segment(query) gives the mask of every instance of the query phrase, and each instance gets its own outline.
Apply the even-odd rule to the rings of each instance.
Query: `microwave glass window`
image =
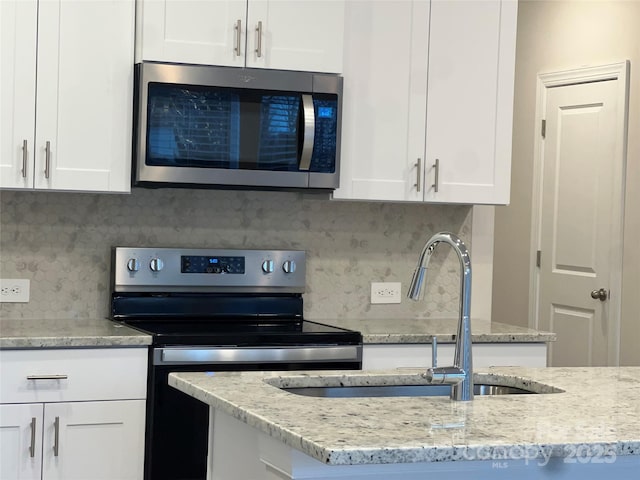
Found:
[[[145,163],[152,166],[211,168],[277,171],[298,171],[304,135],[304,120],[302,112],[302,96],[298,93],[154,83],[148,83],[146,156]],[[315,94],[313,99],[315,114],[315,139],[310,168],[313,172],[334,173],[335,167],[337,124],[337,95]]]
[[[180,86],[151,83],[149,87],[148,116],[147,165],[196,167],[239,168],[239,154],[240,116],[238,95],[231,91],[217,90],[199,90]]]
[[[266,95],[262,97],[260,117],[260,131],[258,149],[258,168],[265,170],[289,170],[294,171],[298,169],[298,134],[300,127],[300,96]]]

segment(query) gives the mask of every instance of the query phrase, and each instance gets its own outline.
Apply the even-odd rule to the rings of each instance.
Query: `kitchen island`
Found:
[[[640,368],[543,368],[497,367],[475,373],[475,381],[530,389],[537,394],[476,397],[472,402],[451,402],[448,397],[319,398],[299,395],[281,389],[287,387],[425,383],[418,371],[356,372],[282,372],[174,373],[169,376],[169,384],[210,405],[212,416],[210,435],[210,474],[212,479],[253,478],[382,478],[423,479],[436,472],[439,479],[472,478],[510,479],[515,478],[594,479],[609,475],[613,478],[634,479],[640,466]]]

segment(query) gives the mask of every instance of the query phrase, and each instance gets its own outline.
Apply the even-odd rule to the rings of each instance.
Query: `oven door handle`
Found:
[[[298,363],[323,362],[330,363],[334,362],[361,361],[362,357],[362,345],[344,345],[339,346],[280,347],[212,347],[196,348],[192,347],[180,348],[175,347],[154,349],[154,365],[216,364],[243,363]]]

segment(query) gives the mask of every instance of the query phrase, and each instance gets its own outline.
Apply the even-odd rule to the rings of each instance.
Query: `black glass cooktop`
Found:
[[[112,295],[112,319],[152,335],[154,345],[177,346],[202,345],[223,346],[336,345],[361,344],[361,333],[315,322],[303,320],[303,303],[300,295],[214,294],[158,294],[120,293]]]
[[[254,321],[224,320],[217,319],[212,321],[172,320],[165,319],[160,321],[146,320],[133,320],[124,322],[129,326],[152,335],[154,345],[184,345],[246,346],[309,345],[320,345],[335,344],[340,345],[361,343],[361,333],[315,322],[303,320]]]

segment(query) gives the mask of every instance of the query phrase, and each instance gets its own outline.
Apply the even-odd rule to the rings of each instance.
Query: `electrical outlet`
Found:
[[[30,286],[30,279],[0,279],[0,303],[25,303],[29,302]]]
[[[401,303],[401,282],[371,282],[371,304],[390,304]]]

